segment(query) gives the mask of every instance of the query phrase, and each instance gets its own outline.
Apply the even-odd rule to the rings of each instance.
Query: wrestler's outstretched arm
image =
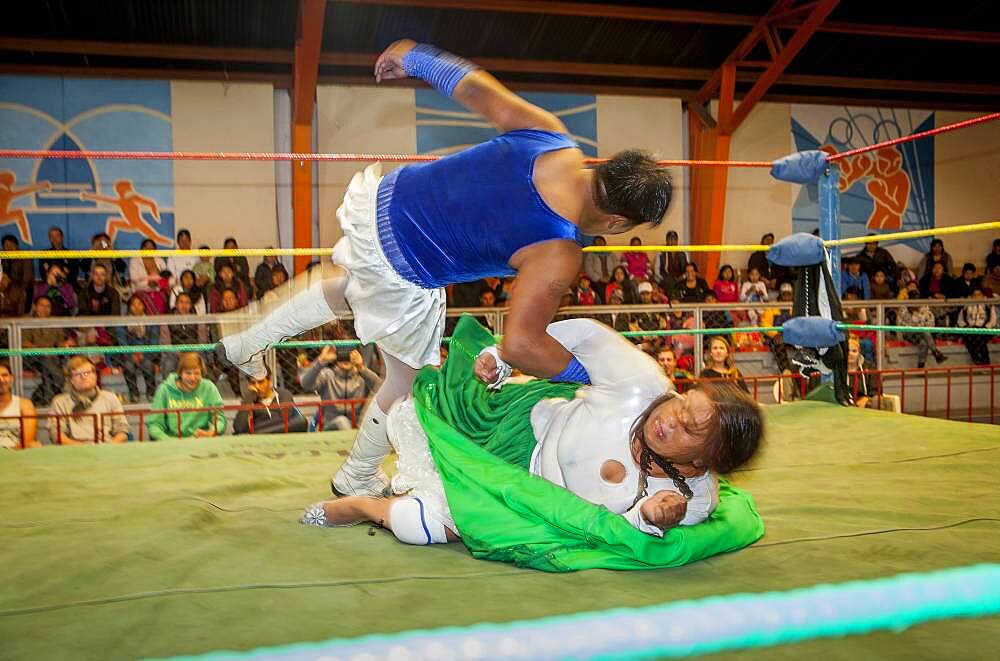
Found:
[[[653,359],[608,326],[592,319],[578,318],[555,322],[548,325],[547,333],[575,356],[587,371],[594,386],[616,390],[624,381],[641,380],[660,386],[666,392],[668,382],[661,369]]]
[[[486,117],[504,132],[521,129],[535,128],[567,133],[567,128],[554,114],[535,105],[515,94],[487,72],[458,57],[425,44],[418,44],[412,40],[404,39],[389,46],[378,59],[375,66],[375,76],[377,81],[405,78],[411,76],[423,79],[470,110]]]

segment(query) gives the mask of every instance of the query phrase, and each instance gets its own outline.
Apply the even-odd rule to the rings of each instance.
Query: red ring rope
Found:
[[[201,152],[185,151],[163,152],[148,151],[46,150],[28,150],[0,149],[0,158],[36,159],[41,158],[86,159],[186,160],[209,161],[255,161],[382,162],[426,162],[440,159],[441,155],[427,155],[338,153],[238,152]],[[1000,112],[998,112],[903,137],[834,154],[828,157],[831,162],[859,154],[999,119]],[[767,161],[700,160],[673,159],[657,161],[659,166],[771,168],[772,163]],[[592,158],[584,161],[589,164],[604,162],[608,159]]]
[[[887,147],[916,140],[982,123],[1000,119],[1000,111],[983,116],[928,130],[870,145],[865,146],[831,155],[827,160],[831,162],[859,154],[877,150]]]

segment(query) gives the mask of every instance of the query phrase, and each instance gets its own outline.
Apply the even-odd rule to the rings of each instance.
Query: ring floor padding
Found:
[[[735,484],[752,492],[767,527],[766,537],[748,549],[676,569],[624,572],[598,570],[550,575],[472,559],[459,543],[417,548],[400,545],[388,532],[363,526],[339,529],[306,528],[295,521],[305,505],[327,497],[329,476],[346,455],[351,432],[61,448],[0,453],[0,477],[7,498],[0,522],[0,659],[112,659],[202,653],[488,621],[497,622],[742,592],[762,592],[995,561],[1000,555],[1000,434],[997,426],[969,424],[804,402],[767,409],[767,444],[751,466],[732,475]],[[739,658],[979,658],[1000,641],[1000,617],[923,624],[901,633],[879,633],[839,640],[821,640],[739,654]]]

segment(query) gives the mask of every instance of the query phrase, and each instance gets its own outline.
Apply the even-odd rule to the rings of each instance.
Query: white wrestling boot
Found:
[[[360,496],[383,497],[391,495],[389,479],[380,466],[392,449],[388,439],[387,416],[379,406],[377,400],[373,396],[365,412],[356,439],[348,457],[331,481],[331,489],[334,494],[340,496]]]
[[[224,359],[251,377],[260,378],[264,375],[263,354],[270,346],[335,320],[337,316],[327,303],[321,280],[276,308],[263,319],[246,330],[222,338],[215,350],[217,357]]]

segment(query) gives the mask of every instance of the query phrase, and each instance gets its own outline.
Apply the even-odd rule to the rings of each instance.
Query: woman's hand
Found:
[[[654,494],[643,503],[640,510],[644,520],[653,525],[663,530],[673,527],[679,524],[686,514],[687,501],[681,494],[668,490],[664,490]]]
[[[328,365],[336,360],[337,356],[337,352],[335,347],[328,345],[322,348],[321,352],[317,358],[318,362],[323,365]]]
[[[474,374],[478,379],[484,383],[489,384],[495,383],[499,376],[498,366],[494,356],[488,353],[482,353],[476,360],[473,367]]]
[[[353,366],[359,370],[364,368],[365,366],[364,360],[361,354],[358,350],[352,350],[350,354],[350,361]]]
[[[380,55],[375,64],[374,73],[377,83],[384,80],[403,79],[409,77],[403,66],[403,57],[417,44],[412,39],[402,39],[392,44]]]

